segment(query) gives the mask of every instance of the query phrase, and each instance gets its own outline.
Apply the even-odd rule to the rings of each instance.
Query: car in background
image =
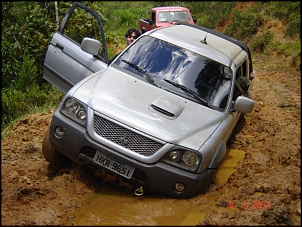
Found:
[[[150,17],[146,19],[139,19],[139,29],[142,34],[146,32],[147,31],[157,28],[174,25],[175,23],[180,22],[185,22],[191,24],[193,24],[197,22],[196,18],[193,18],[191,14],[189,9],[184,7],[178,6],[164,6],[162,7],[155,7],[151,9],[150,13]]]

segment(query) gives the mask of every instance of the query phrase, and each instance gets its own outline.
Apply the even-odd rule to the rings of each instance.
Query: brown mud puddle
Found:
[[[81,226],[86,225],[169,225],[196,225],[203,221],[208,211],[213,207],[220,195],[220,190],[214,196],[208,197],[205,195],[198,195],[204,197],[207,202],[203,205],[196,205],[194,197],[190,199],[175,199],[164,197],[159,197],[148,195],[137,196],[128,194],[130,193],[114,186],[107,185],[101,193],[91,195],[85,198],[86,204],[82,206],[74,212],[68,214],[65,218],[64,225],[77,225]],[[235,170],[237,162],[243,159],[245,154],[240,150],[229,150],[227,154],[224,158],[215,176],[214,182],[216,186],[221,186],[226,183],[228,179]]]

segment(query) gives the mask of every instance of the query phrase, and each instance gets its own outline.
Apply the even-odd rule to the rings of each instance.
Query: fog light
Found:
[[[185,188],[184,184],[179,182],[178,182],[175,184],[175,188],[178,192],[182,192]]]
[[[55,132],[56,136],[61,137],[62,137],[64,133],[63,129],[59,126],[55,128]]]

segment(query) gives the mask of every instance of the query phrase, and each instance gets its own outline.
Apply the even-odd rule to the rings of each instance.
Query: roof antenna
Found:
[[[207,33],[204,39],[204,40],[199,41],[203,43],[206,44],[207,44],[206,37],[207,39]]]

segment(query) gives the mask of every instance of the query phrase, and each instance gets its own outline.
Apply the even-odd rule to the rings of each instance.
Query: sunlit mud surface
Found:
[[[206,215],[209,208],[214,207],[216,200],[220,195],[218,190],[215,196],[208,197],[205,195],[199,195],[199,199],[203,198],[207,201],[204,205],[196,204],[194,197],[190,199],[174,199],[165,197],[146,195],[138,196],[134,195],[129,195],[130,192],[107,184],[102,193],[91,195],[85,198],[87,204],[83,205],[76,211],[67,215],[64,219],[66,220],[64,225],[196,225],[202,221]],[[235,171],[235,167],[237,162],[244,158],[244,152],[240,150],[229,150],[228,154],[224,158],[216,175],[214,181],[215,185],[221,186],[226,183],[231,174]]]

